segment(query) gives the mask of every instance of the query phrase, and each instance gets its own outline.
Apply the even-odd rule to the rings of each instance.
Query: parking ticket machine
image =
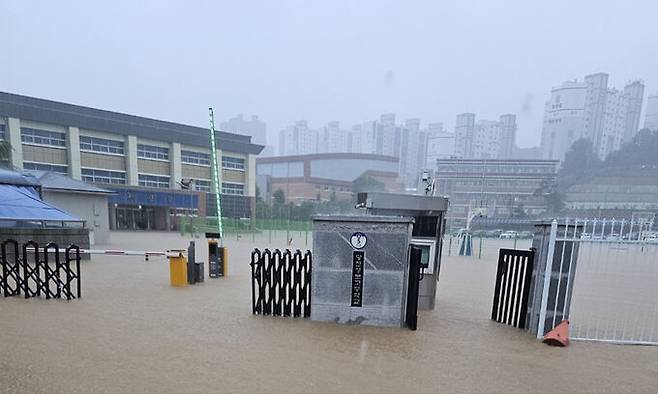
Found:
[[[434,309],[437,284],[439,277],[442,243],[445,227],[445,214],[448,207],[448,199],[444,197],[376,192],[358,193],[357,200],[357,207],[366,209],[368,214],[377,215],[410,217],[414,218],[412,233],[411,244],[420,250],[422,271],[419,287],[418,309]]]

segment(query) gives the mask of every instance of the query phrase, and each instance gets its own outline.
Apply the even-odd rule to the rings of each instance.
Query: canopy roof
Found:
[[[83,221],[47,203],[40,200],[37,192],[35,186],[20,185],[0,184],[0,219],[21,220],[58,221],[71,221],[78,222]]]

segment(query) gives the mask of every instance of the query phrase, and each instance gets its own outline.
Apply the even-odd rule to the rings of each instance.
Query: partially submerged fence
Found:
[[[0,273],[0,291],[6,297],[24,295],[25,298],[37,297],[54,298],[65,298],[69,300],[81,297],[80,256],[80,248],[72,244],[62,251],[56,243],[49,243],[41,248],[38,243],[31,241],[20,245],[17,241],[10,239],[0,243],[1,250],[0,259],[1,268]]]
[[[311,309],[311,282],[312,256],[310,250],[303,253],[298,249],[293,253],[289,250],[281,251],[277,249],[273,251],[266,249],[262,252],[256,248],[251,255],[252,289],[252,314],[265,315],[301,317],[310,317]]]
[[[533,281],[532,307],[528,314],[531,329],[540,338],[564,319],[570,319],[571,339],[631,344],[647,344],[658,345],[658,239],[652,230],[654,222],[643,220],[571,220],[560,222],[552,221],[548,235],[544,241],[535,239],[538,255]]]
[[[526,328],[526,318],[534,258],[534,250],[526,250],[500,249],[499,256],[491,317],[492,320],[520,328]]]

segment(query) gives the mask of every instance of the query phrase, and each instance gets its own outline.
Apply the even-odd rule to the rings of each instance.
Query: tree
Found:
[[[0,164],[7,162],[9,162],[11,157],[11,153],[13,149],[9,142],[4,140],[0,141]]]
[[[547,207],[548,213],[556,215],[562,212],[565,206],[564,201],[564,194],[560,190],[559,185],[555,182],[551,182],[544,180],[541,184],[539,188],[533,193],[534,196],[539,197],[543,197]]]
[[[272,200],[274,204],[276,204],[283,205],[285,202],[285,195],[283,191],[284,190],[278,189],[272,195]]]
[[[582,177],[590,173],[595,169],[600,167],[602,163],[594,151],[590,140],[583,138],[574,142],[566,155],[560,171],[562,176],[569,177]]]
[[[518,202],[513,208],[511,214],[512,218],[523,218],[527,216],[527,214],[525,210],[524,205],[522,202]]]
[[[563,194],[557,190],[554,190],[545,196],[547,208],[549,213],[553,215],[558,215],[564,210],[565,206]]]
[[[635,169],[658,168],[658,139],[658,131],[653,131],[649,129],[641,129],[632,140],[624,144],[620,149],[609,154],[604,163],[604,168],[608,171]]]
[[[382,191],[386,190],[384,183],[381,182],[370,176],[363,174],[353,181],[352,189],[354,193],[367,192]]]
[[[262,197],[260,189],[257,185],[256,188],[256,199],[257,201],[261,200],[261,201],[263,200]]]

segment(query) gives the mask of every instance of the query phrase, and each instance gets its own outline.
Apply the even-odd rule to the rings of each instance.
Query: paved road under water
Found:
[[[294,393],[323,392],[433,392],[658,392],[658,347],[624,346],[590,343],[574,343],[566,349],[547,347],[523,331],[488,320],[495,270],[494,253],[487,253],[483,259],[444,257],[436,310],[420,312],[418,331],[315,323],[310,321],[252,316],[248,255],[254,245],[249,237],[227,240],[230,252],[229,276],[185,288],[170,288],[167,262],[158,258],[145,263],[140,257],[97,256],[83,264],[83,299],[72,301],[12,298],[0,299],[0,392],[86,393],[91,392],[290,392]],[[184,248],[188,240],[171,233],[112,233],[112,248],[147,249]],[[283,237],[273,242],[284,246]]]

